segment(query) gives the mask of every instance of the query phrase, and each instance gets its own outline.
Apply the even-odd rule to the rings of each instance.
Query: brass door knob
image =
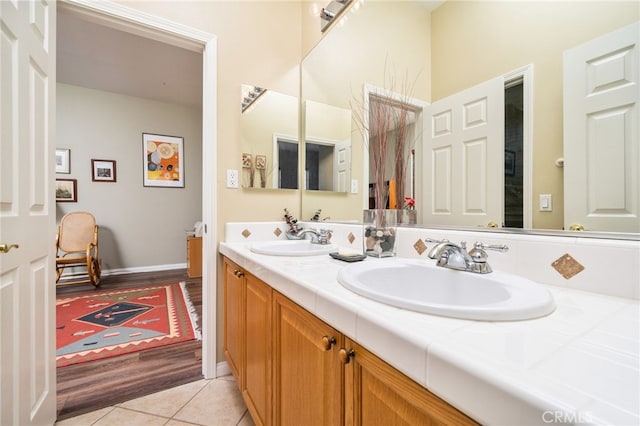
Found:
[[[4,244],[0,244],[0,253],[5,254],[3,253],[7,253],[13,248],[19,248],[19,245],[17,244],[9,244],[11,245],[6,244],[2,243]]]
[[[493,228],[498,228],[498,224],[496,222],[492,221],[490,221],[487,225],[488,227]]]
[[[335,337],[323,336],[322,341],[322,345],[325,351],[327,351],[331,349],[332,347],[336,342],[336,341]]]
[[[344,364],[348,364],[350,361],[355,355],[355,351],[352,349],[347,350],[347,349],[342,348],[341,350],[340,348],[339,355],[341,360]]]
[[[586,229],[580,224],[573,224],[568,228],[572,231],[583,231]]]

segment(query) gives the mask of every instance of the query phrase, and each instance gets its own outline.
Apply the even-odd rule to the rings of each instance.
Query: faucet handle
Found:
[[[486,263],[488,256],[485,250],[493,250],[498,251],[503,253],[508,251],[508,246],[504,245],[491,245],[483,243],[476,241],[473,249],[469,253],[474,263]]]
[[[509,249],[507,245],[504,244],[500,245],[491,245],[483,243],[477,241],[474,245],[474,249],[491,250],[502,252],[508,252]]]
[[[433,243],[440,244],[449,242],[449,240],[445,239],[440,240],[429,238],[425,238],[424,241],[429,243]]]

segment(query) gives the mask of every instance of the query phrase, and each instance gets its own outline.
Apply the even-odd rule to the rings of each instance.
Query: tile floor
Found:
[[[185,426],[192,425],[207,426],[212,425],[229,426],[253,426],[254,424],[234,380],[233,376],[225,376],[212,380],[200,380],[143,397],[67,419],[55,423],[56,426]]]

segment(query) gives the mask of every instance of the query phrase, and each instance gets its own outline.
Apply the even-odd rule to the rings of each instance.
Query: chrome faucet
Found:
[[[295,236],[287,233],[287,237],[290,239],[294,239],[298,240],[303,239],[306,234],[311,234],[311,244],[319,244],[323,245],[330,244],[330,240],[332,236],[332,230],[327,229],[323,229],[317,230],[312,228],[308,228],[297,232]]]
[[[435,242],[436,244],[428,253],[428,257],[437,260],[436,265],[442,267],[458,270],[483,274],[493,272],[487,261],[488,256],[485,250],[494,250],[502,252],[507,252],[509,248],[505,245],[490,245],[475,241],[474,248],[467,252],[466,246],[466,242],[462,241],[460,245],[444,240],[425,239],[426,242]]]

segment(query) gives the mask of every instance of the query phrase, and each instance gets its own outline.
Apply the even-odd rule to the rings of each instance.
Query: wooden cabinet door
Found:
[[[353,350],[353,354],[345,368],[345,392],[346,404],[349,408],[345,424],[350,425],[472,425],[478,424],[441,399],[407,377],[356,343],[346,339],[346,351]]]
[[[250,274],[246,274],[245,300],[245,321],[246,334],[245,338],[244,387],[241,392],[256,425],[271,425],[272,406],[271,399],[271,367],[273,334],[272,329],[272,289],[263,282]]]
[[[278,293],[274,291],[274,386],[274,423],[278,425],[341,425],[344,417],[343,388],[344,369],[338,354],[343,338],[338,332]]]
[[[224,265],[224,353],[230,368],[241,390],[243,389],[242,381],[241,368],[243,361],[242,354],[244,330],[244,309],[243,305],[244,295],[244,271],[239,266],[225,258]]]

